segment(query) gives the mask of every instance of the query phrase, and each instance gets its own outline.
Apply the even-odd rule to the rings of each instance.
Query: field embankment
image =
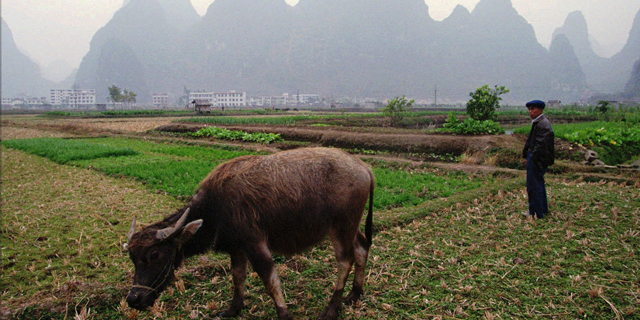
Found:
[[[464,173],[450,167],[424,163],[393,161],[393,154],[369,161],[379,179],[378,205],[374,213],[375,232],[362,302],[344,308],[341,319],[548,318],[631,319],[640,315],[640,262],[637,251],[640,246],[640,177],[634,173],[615,171],[605,173],[550,173],[547,178],[552,215],[539,221],[520,216],[527,206],[523,175],[517,171],[485,170]],[[228,257],[211,253],[187,261],[174,285],[161,296],[159,304],[146,313],[129,309],[123,301],[129,286],[133,268],[122,245],[134,214],[143,225],[155,221],[181,206],[200,178],[223,157],[218,152],[253,152],[250,144],[228,147],[215,140],[203,145],[188,139],[169,137],[161,140],[135,129],[115,128],[96,129],[87,133],[51,122],[39,129],[37,124],[3,127],[1,140],[72,135],[76,148],[99,143],[109,150],[132,149],[116,157],[105,157],[104,147],[94,148],[89,158],[77,154],[63,164],[2,145],[2,283],[0,317],[10,319],[120,319],[189,318],[212,319],[228,305],[232,290]],[[298,318],[316,317],[324,307],[336,277],[331,245],[324,244],[301,256],[275,258],[291,313]],[[255,273],[251,271],[247,282],[245,319],[275,318],[272,303]],[[182,187],[172,189],[162,181],[175,181]],[[73,154],[73,146],[51,152]],[[171,168],[157,177],[149,174]]]

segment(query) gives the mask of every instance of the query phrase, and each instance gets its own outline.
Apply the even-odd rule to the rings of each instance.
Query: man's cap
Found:
[[[544,109],[546,106],[544,102],[540,100],[533,100],[531,101],[526,103],[526,107],[529,108],[535,107],[536,108]]]

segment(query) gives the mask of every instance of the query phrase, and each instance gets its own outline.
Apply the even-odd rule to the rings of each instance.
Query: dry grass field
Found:
[[[417,206],[379,210],[374,213],[375,235],[369,263],[363,301],[344,308],[340,319],[634,319],[640,317],[640,260],[637,252],[640,247],[640,175],[630,172],[572,172],[547,175],[552,215],[542,220],[525,219],[519,214],[527,208],[522,172],[484,166],[477,171],[490,178],[484,187],[445,197],[434,197]],[[91,168],[56,164],[46,159],[2,146],[2,174],[1,178],[2,222],[0,229],[2,252],[0,319],[214,319],[229,303],[232,290],[228,257],[218,254],[208,254],[189,260],[178,272],[178,281],[166,291],[150,311],[140,312],[130,309],[123,300],[131,283],[133,268],[122,246],[133,215],[144,225],[159,219],[182,205],[185,201],[151,189],[146,185],[129,177],[109,175]],[[287,301],[294,316],[301,319],[316,317],[327,302],[336,275],[331,245],[323,244],[303,255],[276,258]],[[173,122],[172,118],[102,120],[92,119],[56,120],[15,116],[2,118],[1,140],[53,137],[127,137],[135,139],[155,139],[146,131]],[[262,319],[275,317],[272,303],[255,273],[251,271],[247,286],[247,307],[241,319]],[[421,170],[457,176],[455,166],[407,162],[391,153],[376,161],[415,174]],[[471,173],[468,180],[479,179]],[[242,143],[245,148],[259,147]]]

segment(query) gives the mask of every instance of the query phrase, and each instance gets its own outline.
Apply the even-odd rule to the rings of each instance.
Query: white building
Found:
[[[258,106],[278,106],[307,104],[311,104],[322,101],[318,94],[294,94],[284,93],[283,95],[277,96],[265,96],[255,97],[251,99],[251,104]]]
[[[96,102],[96,97],[95,90],[91,89],[50,89],[50,103],[55,106],[62,106],[62,105],[74,108],[85,107],[83,108],[93,107]]]
[[[21,95],[17,97],[6,98],[8,97],[2,97],[2,105],[8,105],[10,104],[15,105],[21,105],[38,106],[48,104],[48,101],[46,97],[35,97],[27,95]]]
[[[239,93],[234,91],[230,91],[225,93],[216,93],[216,106],[221,107],[241,107],[246,106],[246,92]]]
[[[230,92],[191,92],[189,95],[189,102],[196,100],[207,100],[215,107],[241,107],[246,106],[247,103],[246,92],[228,91]]]
[[[153,106],[156,108],[165,108],[169,106],[169,94],[165,93],[154,93],[152,96]]]
[[[306,104],[315,103],[321,101],[320,96],[317,94],[297,94],[292,96],[294,103],[299,104]]]
[[[283,96],[264,96],[256,97],[251,99],[251,104],[257,106],[281,106],[286,105],[287,101],[287,97]]]

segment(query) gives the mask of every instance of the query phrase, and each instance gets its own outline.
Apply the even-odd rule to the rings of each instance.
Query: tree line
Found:
[[[135,103],[137,100],[137,94],[132,91],[127,91],[129,90],[125,89],[124,90],[114,85],[108,88],[109,92],[110,99],[114,102],[117,103]]]

